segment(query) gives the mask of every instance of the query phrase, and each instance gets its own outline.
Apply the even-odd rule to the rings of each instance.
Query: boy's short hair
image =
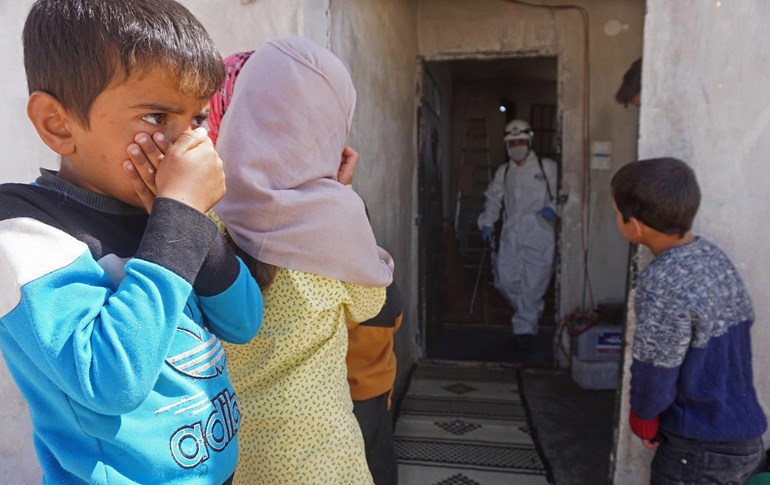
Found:
[[[667,234],[678,234],[681,238],[691,229],[693,220],[698,210],[701,198],[700,190],[694,171],[683,161],[673,158],[657,158],[631,162],[620,169],[613,177],[611,181],[612,198],[626,223],[632,216],[654,230]]]
[[[84,127],[89,127],[89,111],[97,96],[112,84],[124,81],[131,75],[149,69],[161,69],[177,82],[180,92],[202,99],[210,97],[222,82],[224,71],[221,58],[205,29],[187,9],[173,0],[37,0],[30,10],[23,30],[24,60],[29,92],[44,91],[56,98]]]
[[[641,92],[642,59],[641,57],[633,62],[627,71],[625,72],[622,83],[615,96],[617,102],[626,106],[632,101],[635,96]]]

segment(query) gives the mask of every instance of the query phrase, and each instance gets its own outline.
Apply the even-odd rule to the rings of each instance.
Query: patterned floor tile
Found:
[[[435,483],[434,485],[481,485],[480,483],[468,477],[461,473],[458,473],[448,478]]]
[[[546,469],[534,446],[460,442],[423,439],[396,438],[396,453],[399,463],[445,464],[460,468],[468,468],[527,473],[534,475],[546,475]]]
[[[516,384],[510,383],[477,382],[461,380],[449,380],[413,379],[410,385],[409,392],[413,395],[417,395],[429,397],[454,397],[458,396],[469,398],[519,401],[519,393]]]
[[[472,431],[482,428],[480,424],[468,422],[458,419],[451,421],[447,421],[433,422],[436,426],[446,431],[458,436],[463,435]]]
[[[443,389],[457,395],[462,395],[474,391],[479,390],[473,387],[472,387],[460,382],[454,384],[442,387]]]
[[[521,420],[527,416],[523,406],[520,402],[513,402],[486,400],[477,400],[457,398],[440,398],[432,397],[410,396],[408,392],[401,405],[401,415],[423,415],[473,417],[506,420]]]
[[[532,443],[532,437],[527,431],[526,422],[496,422],[487,420],[476,422],[480,427],[458,435],[444,429],[435,423],[441,420],[409,417],[401,417],[396,426],[396,433],[397,437],[414,438],[429,438],[453,440],[460,442],[462,441],[483,442],[528,445]],[[459,419],[464,421],[464,417]]]
[[[448,467],[429,467],[417,465],[401,464],[399,468],[399,485],[429,485],[440,484],[445,480],[470,480],[481,485],[548,485],[546,476],[537,475],[515,474],[482,470],[463,469]],[[454,483],[462,484],[463,482],[459,481]]]
[[[543,461],[533,441],[526,410],[521,400],[516,382],[511,379],[510,372],[485,372],[475,369],[449,367],[444,369],[431,365],[429,369],[418,368],[400,407],[400,413],[395,432],[396,453],[399,464],[400,484],[405,485],[541,485],[547,483],[548,467]],[[500,376],[499,382],[495,382],[491,375]]]

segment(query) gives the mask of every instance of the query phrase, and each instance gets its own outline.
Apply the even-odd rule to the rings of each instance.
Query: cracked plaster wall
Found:
[[[401,390],[406,382],[411,365],[420,355],[420,337],[417,327],[417,234],[414,218],[416,211],[416,172],[415,94],[417,74],[417,57],[416,10],[412,2],[405,0],[331,0],[331,50],[341,58],[348,68],[357,91],[357,104],[349,141],[360,153],[354,184],[355,189],[367,203],[375,235],[379,243],[393,255],[396,267],[394,276],[405,300],[405,313],[401,330],[396,335],[396,349],[399,360],[397,390]]]

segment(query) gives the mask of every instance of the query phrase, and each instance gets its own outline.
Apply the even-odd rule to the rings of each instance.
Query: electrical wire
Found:
[[[557,10],[576,10],[580,13],[583,24],[584,44],[584,52],[583,61],[584,65],[583,80],[584,91],[582,101],[583,127],[583,154],[581,200],[581,246],[583,253],[583,291],[582,300],[583,308],[586,309],[586,299],[588,296],[589,309],[594,309],[594,299],[589,270],[589,258],[588,235],[590,231],[591,217],[591,205],[589,199],[591,192],[591,179],[589,165],[589,149],[590,115],[589,109],[590,93],[590,50],[589,33],[590,22],[588,11],[582,6],[569,4],[555,5],[537,4],[519,0],[500,0],[505,2],[528,7],[549,9],[552,13]]]
[[[607,309],[603,311],[591,312],[585,312],[579,308],[575,308],[570,312],[563,316],[556,324],[552,351],[555,358],[560,352],[567,360],[571,357],[564,346],[564,333],[566,332],[569,337],[577,337],[583,334],[598,324],[607,321],[611,319],[611,310]],[[554,358],[552,370],[554,371],[558,370],[558,359]]]

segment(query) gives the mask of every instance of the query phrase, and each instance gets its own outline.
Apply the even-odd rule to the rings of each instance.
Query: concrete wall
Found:
[[[402,329],[396,334],[396,350],[399,356],[398,390],[402,389],[412,364],[419,354],[417,319],[417,234],[413,219],[417,209],[416,190],[417,167],[416,163],[415,92],[417,81],[415,9],[408,0],[381,1],[375,0],[332,0],[331,5],[331,49],[345,62],[351,73],[358,95],[356,112],[349,143],[361,153],[353,186],[367,203],[376,237],[381,245],[391,252],[396,263],[395,277],[404,297],[406,308]]]
[[[632,61],[641,55],[644,0],[579,0],[571,3],[585,7],[589,17],[590,89],[588,99],[584,99],[584,33],[580,13],[575,10],[553,10],[529,7],[497,0],[466,2],[459,0],[420,0],[418,12],[419,54],[429,61],[477,58],[488,59],[515,56],[558,56],[558,89],[563,137],[563,191],[569,196],[563,210],[563,233],[560,303],[562,314],[583,305],[584,281],[582,230],[586,229],[589,252],[589,270],[595,303],[623,301],[625,288],[627,245],[615,232],[607,182],[613,170],[634,157],[636,152],[637,114],[634,109],[625,109],[614,101],[614,95],[625,71]],[[590,140],[613,141],[614,147],[611,170],[591,170],[591,198],[584,197],[584,151],[586,144],[583,135],[584,103],[588,105]],[[590,214],[590,223],[583,224],[583,213]],[[544,4],[557,5],[563,2],[547,0]]]
[[[255,49],[267,40],[274,37],[296,35],[310,38],[328,47],[328,0],[261,0],[246,5],[236,0],[226,2],[202,0],[177,0],[191,11],[205,27],[223,56],[240,51]]]
[[[40,141],[26,114],[26,107],[28,96],[23,62],[21,36],[24,21],[32,0],[17,1],[0,1],[0,62],[4,67],[0,72],[0,86],[6,94],[3,110],[4,115],[0,120],[0,144],[3,148],[3,159],[0,163],[0,182],[30,182],[39,175],[39,167],[58,168],[58,158]],[[14,484],[40,483],[40,473],[33,447],[31,425],[27,405],[9,374],[4,360],[0,359],[0,395],[2,399],[2,411],[0,415],[0,428],[3,432],[0,436],[0,475],[3,483]]]
[[[33,0],[20,1],[0,1],[0,61],[4,67],[0,72],[0,84],[6,94],[3,110],[4,115],[0,121],[0,146],[4,147],[3,161],[0,165],[0,182],[28,182],[34,180],[39,174],[39,167],[58,168],[58,159],[39,139],[26,114],[28,94],[23,61],[21,37],[24,21]]]
[[[755,386],[766,411],[770,401],[770,380],[767,376],[770,357],[765,347],[770,338],[770,259],[766,247],[770,232],[767,222],[770,206],[766,188],[767,156],[770,151],[770,92],[767,88],[770,42],[766,35],[770,15],[765,0],[745,0],[740,2],[687,0],[681,1],[649,0],[645,34],[643,77],[643,103],[640,114],[639,157],[675,156],[691,164],[699,177],[703,199],[693,230],[710,238],[723,248],[739,269],[753,300],[756,316],[753,334]],[[625,368],[615,484],[646,483],[652,452],[643,448],[627,427],[625,418],[628,412],[628,372]],[[632,313],[625,341],[631,342],[635,321]]]

